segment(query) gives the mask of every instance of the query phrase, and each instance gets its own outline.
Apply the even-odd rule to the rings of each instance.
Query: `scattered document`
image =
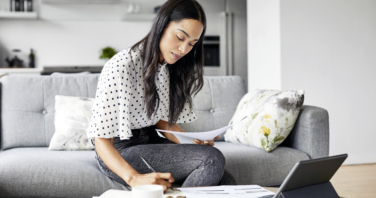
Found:
[[[103,193],[99,198],[116,198],[121,197],[128,198],[132,198],[132,191],[125,190],[121,190],[111,189]],[[185,196],[185,194],[183,192],[175,190],[176,191],[172,191],[171,189],[168,189],[166,193],[163,194],[163,198],[167,198],[169,196],[175,197],[180,196]],[[95,198],[97,197],[92,197]]]
[[[185,193],[186,198],[213,198],[238,197],[257,198],[267,196],[269,195],[272,196],[276,194],[258,185],[225,185],[223,186],[203,187],[181,188],[176,188],[179,190]]]
[[[173,134],[178,138],[181,144],[192,144],[192,140],[197,139],[202,140],[200,141],[210,140],[223,133],[227,131],[227,129],[228,129],[244,120],[244,119],[248,117],[246,115],[245,117],[238,121],[233,123],[232,125],[226,126],[219,129],[214,130],[205,132],[180,132],[164,130],[156,129],[155,130],[159,132],[165,132]]]
[[[276,194],[272,192],[263,188],[258,185],[226,185],[222,186],[202,187],[190,187],[178,188],[173,191],[169,188],[166,193],[163,194],[163,198],[171,197],[176,198],[180,196],[184,196],[187,198],[224,198],[228,197],[235,198],[233,197],[246,198],[258,198],[270,195],[272,196]],[[121,197],[132,198],[132,191],[124,190],[110,189],[103,193],[99,198],[114,198]],[[97,198],[99,197],[93,196],[93,198]]]

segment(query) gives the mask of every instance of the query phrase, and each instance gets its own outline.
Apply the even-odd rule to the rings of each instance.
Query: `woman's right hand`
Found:
[[[164,192],[166,192],[168,188],[170,188],[172,184],[170,184],[174,182],[174,179],[171,173],[161,173],[160,172],[156,173],[138,174],[137,174],[130,177],[126,183],[130,185],[132,187],[140,185],[144,185],[153,184],[162,185],[164,189]]]

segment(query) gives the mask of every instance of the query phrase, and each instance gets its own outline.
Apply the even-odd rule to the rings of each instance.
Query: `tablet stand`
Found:
[[[338,195],[330,182],[326,182],[324,183],[318,184],[304,187],[287,191],[281,192],[278,198],[328,198],[339,198],[339,195]]]

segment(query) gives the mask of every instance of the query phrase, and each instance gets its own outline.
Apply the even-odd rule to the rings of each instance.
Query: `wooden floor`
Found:
[[[339,169],[331,180],[331,182],[340,197],[347,198],[376,198],[376,164],[369,164],[365,165],[347,165],[343,166]],[[265,188],[273,192],[277,192],[278,188]]]
[[[366,165],[344,165],[339,169],[331,180],[332,185],[333,185],[337,192],[341,197],[350,198],[376,198],[376,164],[368,164]]]

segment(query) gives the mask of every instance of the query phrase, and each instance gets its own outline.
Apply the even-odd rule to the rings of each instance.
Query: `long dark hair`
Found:
[[[199,40],[194,46],[191,51],[172,65],[168,64],[167,67],[170,74],[170,84],[169,99],[170,103],[169,108],[169,127],[171,127],[173,122],[175,123],[184,107],[185,103],[188,102],[190,110],[192,110],[192,95],[195,96],[203,88],[203,67],[204,63],[203,56],[203,39],[206,29],[206,17],[204,11],[199,3],[195,0],[169,0],[162,5],[153,23],[151,30],[146,37],[131,47],[131,51],[136,49],[137,47],[141,47],[141,58],[143,62],[143,72],[145,88],[145,94],[144,96],[146,105],[147,115],[149,120],[154,111],[159,109],[159,96],[157,92],[155,83],[156,73],[158,69],[158,65],[160,58],[160,52],[159,43],[164,30],[171,21],[178,22],[183,19],[194,19],[202,22],[204,28]]]

